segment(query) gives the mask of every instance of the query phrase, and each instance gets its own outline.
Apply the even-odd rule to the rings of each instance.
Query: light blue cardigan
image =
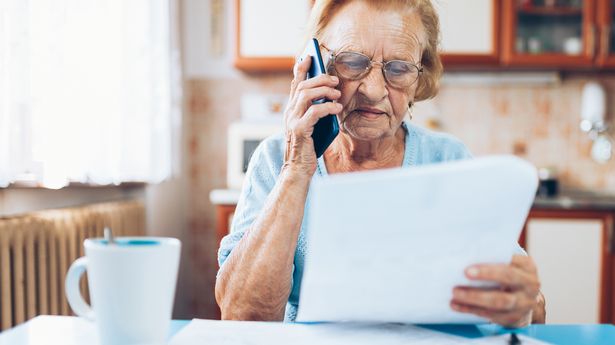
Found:
[[[263,141],[255,151],[251,159],[232,223],[230,234],[223,238],[218,253],[219,266],[222,266],[247,229],[251,226],[260,212],[269,193],[273,189],[282,166],[285,149],[285,140],[281,133],[270,137]],[[471,154],[468,150],[459,140],[448,134],[434,132],[414,125],[405,121],[402,126],[406,129],[405,150],[402,166],[407,167],[470,158]],[[306,230],[308,226],[306,217],[304,217],[294,259],[293,285],[286,308],[285,321],[295,321],[303,272],[306,249]],[[318,161],[318,167],[313,179],[321,178],[328,175],[322,156]],[[308,193],[304,214],[307,214],[310,206],[310,194]]]

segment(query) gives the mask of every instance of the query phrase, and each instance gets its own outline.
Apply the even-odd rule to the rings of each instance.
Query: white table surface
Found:
[[[39,316],[14,328],[0,333],[0,345],[98,345],[97,334],[94,324],[78,317],[56,316]],[[517,333],[555,344],[571,345],[588,344],[615,344],[615,326],[611,324],[559,325],[548,324],[546,325],[532,325],[516,330]],[[461,336],[471,339],[488,335],[509,333],[511,330],[491,324],[477,326],[471,325],[425,325],[420,327]],[[170,325],[168,340],[191,323],[187,320],[173,320]],[[229,323],[229,321],[217,321],[223,323]]]
[[[0,345],[41,345],[45,344],[64,345],[94,345],[99,344],[95,324],[84,319],[76,317],[64,316],[45,316],[37,316],[25,323],[0,333]]]
[[[26,322],[15,327],[0,333],[0,345],[99,345],[98,334],[94,323],[79,317],[69,316],[58,316],[42,315],[34,318]],[[186,320],[172,320],[169,328],[168,339],[190,322]]]

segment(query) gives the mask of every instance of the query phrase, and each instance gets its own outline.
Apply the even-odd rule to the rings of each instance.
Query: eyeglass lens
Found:
[[[348,52],[342,52],[335,56],[334,61],[335,70],[339,76],[343,78],[355,80],[363,78],[370,72],[373,65],[369,57],[358,53]],[[420,72],[419,68],[412,64],[403,61],[393,60],[385,63],[383,67],[385,78],[389,84],[395,87],[407,87],[411,85],[418,79]]]

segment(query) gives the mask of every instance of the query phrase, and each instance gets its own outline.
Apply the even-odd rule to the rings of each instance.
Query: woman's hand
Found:
[[[468,267],[465,272],[467,277],[472,280],[491,281],[500,284],[500,289],[456,286],[453,291],[452,309],[461,312],[474,314],[486,318],[495,323],[508,327],[524,327],[533,321],[539,323],[544,322],[544,301],[540,292],[540,284],[536,268],[532,259],[528,256],[514,255],[511,264],[481,264]]]
[[[285,110],[286,146],[284,168],[289,169],[310,178],[315,173],[317,163],[312,136],[314,127],[318,120],[330,114],[338,114],[342,109],[342,105],[335,102],[327,102],[319,104],[311,104],[315,100],[326,98],[333,101],[341,98],[341,92],[334,87],[340,82],[336,76],[322,75],[306,80],[306,76],[312,59],[306,59],[296,63],[293,70],[294,76],[291,85],[289,102]]]

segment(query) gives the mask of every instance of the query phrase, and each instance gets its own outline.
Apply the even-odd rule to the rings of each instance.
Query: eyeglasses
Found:
[[[373,61],[367,56],[363,54],[355,52],[340,52],[336,54],[322,44],[321,47],[325,49],[330,53],[329,68],[333,67],[339,77],[350,80],[358,80],[363,78],[368,75],[374,66],[380,64],[386,81],[392,88],[407,88],[415,83],[423,72],[423,67],[419,65],[405,61],[399,60],[392,60],[384,62]]]

